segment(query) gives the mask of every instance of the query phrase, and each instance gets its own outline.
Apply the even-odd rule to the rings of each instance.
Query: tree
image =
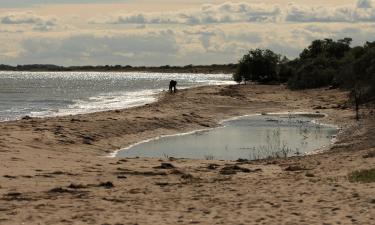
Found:
[[[249,81],[249,80],[258,82],[263,83],[268,83],[272,81],[277,81],[277,75],[278,75],[277,71],[281,56],[268,49],[266,50],[257,49],[253,50],[250,50],[248,54],[244,55],[242,59],[239,61],[236,72],[233,77],[235,81],[239,82],[244,81]]]
[[[288,82],[289,79],[294,76],[295,72],[295,71],[293,67],[293,63],[295,62],[289,60],[289,59],[284,56],[281,60],[279,64],[278,71],[278,79],[280,83],[284,83]]]
[[[339,77],[341,64],[340,65],[341,60],[347,56],[347,53],[351,51],[350,45],[353,39],[349,38],[345,38],[335,41],[331,39],[317,40],[313,41],[300,55],[299,59],[295,60],[294,65],[294,73],[288,81],[288,86],[293,89],[298,89],[317,88],[330,85],[336,86],[341,77]]]
[[[338,81],[342,87],[351,90],[349,95],[350,99],[354,105],[356,113],[356,119],[359,120],[359,114],[360,106],[366,102],[375,100],[375,42],[368,42],[362,47],[356,47],[351,49],[344,57],[341,62],[341,67],[340,71],[337,76]]]
[[[337,59],[328,58],[324,56],[318,56],[320,57],[305,60],[297,66],[295,74],[289,79],[288,84],[289,88],[294,89],[306,89],[317,88],[327,86],[332,84],[334,76],[335,76],[338,65]]]
[[[350,46],[352,39],[350,38],[345,38],[335,41],[331,40],[333,39],[315,40],[307,47],[309,48],[304,49],[302,53],[300,55],[300,59],[303,60],[307,59],[316,58],[320,56],[324,56],[328,58],[334,58],[339,59],[343,57],[344,57],[345,53],[351,49]]]

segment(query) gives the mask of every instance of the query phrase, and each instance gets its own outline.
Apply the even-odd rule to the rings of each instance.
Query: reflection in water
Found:
[[[134,146],[128,149],[119,152],[117,156],[122,157],[171,157],[182,158],[205,159],[218,159],[235,160],[240,158],[245,159],[257,159],[271,157],[286,157],[304,154],[313,150],[319,149],[330,144],[333,135],[337,134],[337,129],[333,127],[312,122],[313,118],[306,115],[288,115],[280,116],[274,115],[270,116],[249,116],[234,120],[223,122],[224,126],[210,130],[197,132],[185,135],[164,137]]]

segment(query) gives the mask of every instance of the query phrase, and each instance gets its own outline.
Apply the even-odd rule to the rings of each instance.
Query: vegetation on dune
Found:
[[[350,182],[359,182],[366,183],[375,182],[375,168],[366,170],[355,171],[349,174],[348,178]]]
[[[354,104],[357,112],[361,103],[375,100],[375,42],[368,42],[361,46],[351,47],[352,38],[345,38],[335,41],[331,39],[317,40],[313,41],[307,48],[302,51],[298,58],[290,60],[269,50],[263,50],[259,49],[251,50],[239,60],[236,72],[233,76],[234,80],[240,83],[250,81],[261,83],[286,83],[290,89],[306,89],[317,88],[327,86],[343,88],[350,91],[350,98]]]
[[[234,80],[238,82],[243,80],[246,81],[257,81],[261,83],[267,83],[278,79],[277,74],[278,76],[277,69],[278,65],[280,61],[281,56],[276,54],[270,50],[254,49],[256,50],[252,50],[241,59],[238,66],[236,73],[234,75]]]

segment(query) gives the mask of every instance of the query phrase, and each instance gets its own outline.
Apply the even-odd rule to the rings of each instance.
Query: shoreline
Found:
[[[165,87],[159,85],[155,86],[149,85],[150,89],[143,89],[140,87],[136,90],[129,90],[129,86],[122,90],[114,92],[109,91],[104,93],[98,92],[90,96],[76,96],[75,99],[70,99],[62,103],[61,100],[56,100],[61,105],[54,105],[38,109],[26,110],[20,115],[5,110],[4,115],[0,115],[0,123],[21,120],[25,117],[40,118],[62,117],[67,116],[81,115],[99,112],[103,112],[117,110],[122,110],[142,106],[156,102],[158,100],[158,96],[168,91],[167,80]],[[210,85],[214,86],[221,85],[232,85],[236,82],[229,80],[229,74],[201,74],[207,76],[207,79],[200,79],[198,76],[194,82],[186,82],[186,78],[182,78],[183,82],[179,89],[180,90]],[[157,75],[159,73],[136,73],[151,78]],[[135,74],[131,72],[127,72],[118,76],[126,77],[130,75],[130,79]],[[114,94],[114,98],[105,98],[109,94]],[[69,77],[66,73],[62,72],[61,73],[65,78]],[[23,110],[23,107],[19,107],[16,105],[9,105]],[[50,101],[56,101],[52,97]],[[30,103],[24,102],[24,106]],[[35,72],[24,72],[27,73],[37,73]],[[104,76],[103,74],[98,77]],[[47,100],[46,103],[50,104]]]
[[[232,85],[228,86],[205,86],[182,90],[173,95],[159,94],[157,102],[124,110],[117,110],[70,116],[13,121],[0,123],[0,212],[0,224],[128,224],[189,224],[194,221],[204,224],[216,223],[229,224],[310,224],[335,223],[339,221],[343,224],[371,224],[374,219],[375,210],[372,204],[375,183],[350,183],[346,177],[355,170],[368,169],[375,164],[375,157],[369,157],[375,150],[375,118],[370,109],[363,109],[363,120],[358,123],[354,120],[354,111],[345,107],[347,93],[336,90],[320,89],[301,91],[289,91],[284,86],[250,85]],[[281,159],[235,162],[237,161],[139,158],[109,158],[105,156],[117,149],[154,137],[217,127],[223,120],[247,114],[257,114],[286,111],[304,111],[317,112],[317,106],[319,113],[329,114],[321,122],[336,124],[343,128],[338,140],[328,151],[319,154]]]

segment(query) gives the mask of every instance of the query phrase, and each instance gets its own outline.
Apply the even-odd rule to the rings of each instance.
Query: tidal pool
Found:
[[[316,117],[323,116],[316,114],[289,114],[287,115],[270,115],[248,116],[226,121],[222,123],[223,127],[181,135],[170,136],[162,137],[134,145],[117,153],[117,157],[150,157],[163,158],[170,157],[181,158],[204,159],[235,160],[240,158],[253,160],[271,157],[287,157],[305,154],[314,150],[320,149],[329,145],[332,139],[337,132],[337,127],[321,124],[315,122]]]

